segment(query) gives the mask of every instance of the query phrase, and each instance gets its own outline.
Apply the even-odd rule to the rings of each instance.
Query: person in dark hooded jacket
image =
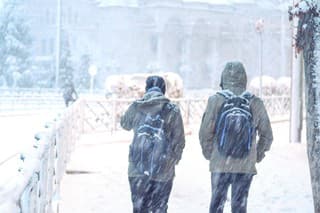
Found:
[[[209,98],[202,120],[199,132],[199,137],[202,150],[204,156],[210,163],[212,194],[210,208],[210,213],[218,213],[223,212],[224,204],[226,200],[228,188],[231,184],[231,205],[233,213],[245,213],[247,208],[247,199],[252,178],[257,173],[255,164],[261,162],[265,156],[265,152],[269,150],[273,140],[273,136],[271,126],[268,115],[262,100],[258,96],[253,96],[249,103],[253,119],[252,123],[255,130],[252,135],[252,144],[248,155],[243,158],[239,158],[227,157],[219,152],[217,138],[215,132],[215,128],[220,109],[226,98],[217,93]],[[241,62],[234,61],[226,64],[221,76],[221,85],[222,90],[227,90],[238,96],[242,94],[246,91],[247,78],[244,66]],[[256,136],[258,133],[259,139],[256,143]]]
[[[63,88],[63,96],[66,107],[67,107],[78,99],[78,94],[75,89],[74,84],[72,82],[69,82],[65,83],[65,84]]]
[[[180,160],[185,144],[185,139],[183,123],[180,111],[178,106],[172,103],[165,96],[166,87],[164,79],[159,76],[151,76],[146,79],[146,85],[144,97],[133,102],[121,118],[121,126],[126,130],[134,130],[134,138],[129,148],[129,163],[128,174],[134,213],[147,213],[151,212],[158,213],[167,213],[168,201],[172,187],[175,171],[175,166]],[[153,151],[150,152],[150,156],[142,156],[142,151],[143,147],[147,147],[151,144],[144,144],[144,141],[139,141],[139,135],[145,135],[140,132],[146,120],[151,117],[155,118],[159,115],[163,120],[164,138],[165,148],[161,152],[161,165],[165,165],[161,169],[157,169],[153,173],[141,166],[146,163],[147,159],[153,158],[153,154],[157,153],[162,146],[153,144]]]

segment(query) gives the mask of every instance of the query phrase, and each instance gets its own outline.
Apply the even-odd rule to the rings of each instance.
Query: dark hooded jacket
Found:
[[[64,86],[63,91],[63,96],[66,106],[70,105],[69,104],[69,102],[73,102],[77,100],[78,99],[78,95],[74,87],[73,83],[68,83]]]
[[[215,94],[209,98],[202,120],[199,133],[199,137],[202,150],[204,157],[208,160],[210,160],[210,172],[229,173],[241,173],[256,174],[257,171],[255,166],[256,162],[260,162],[265,157],[265,152],[269,150],[273,139],[273,136],[271,126],[268,115],[263,102],[259,97],[254,96],[250,102],[250,106],[253,117],[253,124],[256,130],[252,140],[252,146],[249,155],[246,157],[241,159],[237,159],[229,157],[225,157],[219,153],[217,146],[218,142],[215,136],[214,131],[217,119],[218,113],[225,99],[220,94]],[[244,66],[239,62],[230,62],[226,64],[221,76],[221,86],[223,90],[228,90],[232,92],[236,95],[241,95],[246,90],[247,78]],[[260,139],[256,142],[257,133]]]
[[[143,114],[147,114],[154,115],[160,111],[163,107],[165,103],[168,108],[168,113],[165,117],[166,133],[169,145],[167,156],[168,156],[168,161],[171,165],[162,173],[151,179],[158,181],[167,181],[173,179],[175,172],[175,164],[177,164],[181,158],[182,152],[184,148],[185,144],[185,139],[183,123],[180,111],[178,106],[170,102],[170,100],[164,96],[162,92],[155,90],[151,89],[140,99],[133,102],[125,113],[121,118],[121,126],[126,130],[133,130],[135,132],[139,126],[140,121],[144,119]],[[145,175],[138,171],[138,170],[133,162],[131,162],[129,157],[129,164],[128,173],[129,177],[137,177]]]

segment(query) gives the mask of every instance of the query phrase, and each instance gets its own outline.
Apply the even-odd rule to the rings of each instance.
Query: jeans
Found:
[[[168,206],[168,202],[172,187],[174,181],[172,180],[165,182],[160,182],[151,180],[146,176],[144,177],[129,177],[129,180],[131,192],[131,197],[133,205],[133,213],[167,213]]]
[[[252,180],[253,176],[252,174],[232,173],[211,173],[211,180],[212,194],[210,208],[210,213],[222,213],[223,211],[225,202],[227,198],[227,194],[229,186],[231,185],[231,205],[232,213],[247,213],[247,201],[249,190]]]

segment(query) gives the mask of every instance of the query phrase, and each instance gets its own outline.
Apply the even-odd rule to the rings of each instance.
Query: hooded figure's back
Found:
[[[242,94],[246,89],[247,81],[247,76],[245,70],[245,69],[242,63],[237,61],[233,61],[235,62],[228,62],[225,67],[221,75],[221,80],[220,84],[221,88],[225,90],[229,90],[235,94],[238,95]]]
[[[253,125],[255,130],[252,136],[252,146],[247,156],[241,159],[226,157],[219,153],[218,148],[218,141],[214,131],[216,126],[220,109],[226,99],[218,93],[209,97],[206,109],[203,116],[199,132],[199,137],[204,157],[210,161],[210,172],[239,173],[255,174],[257,173],[255,165],[256,162],[260,162],[263,158],[265,152],[269,150],[273,139],[272,131],[269,118],[263,102],[259,97],[255,96],[250,100],[250,109],[252,113]],[[221,81],[220,85],[223,90],[230,90],[233,94],[238,96],[242,94],[246,91],[247,77],[243,64],[237,61],[227,62],[221,76]],[[257,132],[260,140],[256,141]]]

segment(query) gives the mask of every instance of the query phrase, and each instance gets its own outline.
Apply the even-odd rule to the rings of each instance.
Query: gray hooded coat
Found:
[[[257,171],[255,166],[256,162],[260,162],[265,157],[265,152],[269,150],[273,139],[273,136],[271,126],[268,115],[262,100],[254,95],[253,99],[249,102],[253,117],[253,124],[256,130],[255,134],[253,135],[252,146],[249,154],[246,158],[237,159],[229,157],[225,157],[220,154],[217,147],[218,143],[214,133],[215,126],[219,110],[225,99],[220,95],[216,94],[208,98],[207,106],[203,115],[199,133],[200,142],[203,154],[206,159],[210,161],[210,171],[218,173],[239,173],[256,174]],[[230,62],[226,64],[221,76],[221,85],[222,89],[231,91],[236,95],[240,95],[246,90],[247,78],[243,65],[239,62]],[[259,139],[256,143],[256,137],[258,133]]]

